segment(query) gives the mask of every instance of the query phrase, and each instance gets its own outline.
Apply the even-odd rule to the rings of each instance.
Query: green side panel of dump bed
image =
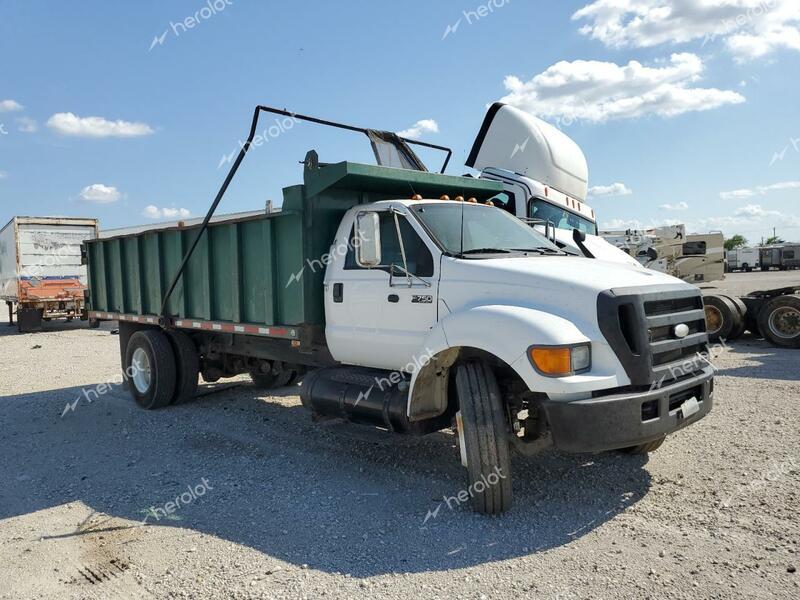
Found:
[[[343,214],[354,205],[388,199],[408,198],[414,194],[438,198],[441,194],[473,196],[483,201],[503,190],[499,183],[468,178],[344,162],[329,165],[305,167],[304,184],[284,189],[284,203],[280,212],[242,219],[212,223],[202,237],[169,301],[167,313],[176,318],[270,325],[324,325],[323,283],[326,260]],[[89,310],[137,315],[159,316],[162,299],[187,250],[199,230],[199,226],[164,229],[87,242],[89,282]]]

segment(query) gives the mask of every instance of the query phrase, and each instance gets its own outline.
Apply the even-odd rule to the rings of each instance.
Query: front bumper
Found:
[[[654,386],[649,391],[617,394],[575,401],[545,401],[542,405],[546,414],[555,447],[568,452],[598,452],[634,446],[659,439],[703,418],[711,410],[713,402],[713,382],[714,368],[708,365],[701,374],[675,384],[658,388]],[[684,401],[694,396],[699,403],[699,411],[685,418],[680,407]]]

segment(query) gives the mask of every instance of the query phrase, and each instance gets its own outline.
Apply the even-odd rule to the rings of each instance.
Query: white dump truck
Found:
[[[512,501],[511,448],[530,455],[551,444],[566,452],[652,452],[666,436],[704,417],[712,409],[714,369],[705,356],[707,345],[702,299],[697,288],[667,275],[558,248],[543,234],[496,206],[505,186],[493,181],[428,172],[409,149],[410,142],[391,133],[355,128],[259,105],[254,113],[250,140],[263,111],[364,132],[371,139],[379,166],[347,162],[325,164],[311,150],[304,159],[303,184],[285,188],[282,211],[215,223],[210,219],[251,143],[246,143],[201,225],[141,232],[87,242],[92,318],[120,320],[120,354],[133,399],[145,409],[163,408],[194,396],[199,372],[208,381],[248,372],[258,386],[271,387],[289,384],[303,374],[301,401],[316,419],[340,418],[405,434],[421,435],[454,428],[474,508],[487,514],[507,511]]]

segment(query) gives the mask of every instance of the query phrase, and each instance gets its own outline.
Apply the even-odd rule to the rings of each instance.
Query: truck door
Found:
[[[372,268],[360,267],[356,260],[356,245],[355,232],[351,229],[346,257],[336,259],[330,264],[326,273],[325,307],[326,313],[326,336],[329,349],[336,360],[351,364],[366,365],[398,370],[411,370],[426,359],[425,338],[437,321],[437,301],[439,270],[438,251],[416,222],[412,222],[404,215],[396,215],[389,210],[379,210],[377,214],[379,219],[382,256],[380,265]],[[409,275],[405,274],[400,242],[397,233],[399,227]]]

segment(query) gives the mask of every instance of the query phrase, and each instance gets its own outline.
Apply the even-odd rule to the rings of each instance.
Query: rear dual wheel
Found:
[[[741,320],[737,306],[727,296],[704,296],[703,298],[706,321],[706,329],[710,341],[715,342],[722,340],[732,339],[732,333],[738,330]]]
[[[170,331],[166,333],[157,329],[146,329],[133,333],[128,342],[125,357],[125,373],[129,390],[137,404],[143,408],[151,410],[191,400],[195,396],[198,380],[198,369],[199,361],[194,344],[187,335],[179,331]]]
[[[778,346],[790,348],[800,348],[800,297],[787,295],[775,298],[766,303],[759,313],[758,320],[759,328],[766,339]]]

